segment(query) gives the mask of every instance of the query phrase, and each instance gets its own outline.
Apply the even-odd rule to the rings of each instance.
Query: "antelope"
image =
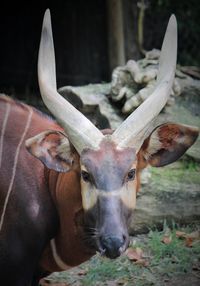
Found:
[[[101,131],[96,127],[57,92],[54,49],[51,25],[50,11],[46,10],[44,18],[38,60],[38,75],[40,92],[45,105],[56,118],[57,122],[33,108],[23,103],[15,101],[6,96],[0,96],[0,231],[0,276],[2,281],[6,281],[6,285],[19,286],[37,285],[40,277],[55,271],[64,270],[86,261],[98,251],[103,255],[113,259],[121,255],[127,248],[129,244],[128,226],[136,203],[136,195],[140,185],[140,171],[148,165],[159,167],[169,164],[180,158],[195,141],[198,136],[198,131],[196,127],[170,123],[165,123],[149,131],[154,120],[166,104],[173,83],[176,65],[177,43],[177,26],[175,16],[171,15],[162,46],[156,87],[147,100],[136,110],[114,131],[108,129]]]

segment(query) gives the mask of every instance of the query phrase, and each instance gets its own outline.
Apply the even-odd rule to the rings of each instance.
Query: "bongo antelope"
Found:
[[[67,269],[89,259],[97,251],[110,258],[116,258],[125,251],[129,243],[128,226],[130,218],[136,203],[136,194],[139,188],[140,180],[140,171],[149,164],[155,167],[164,166],[178,159],[195,141],[198,135],[198,128],[172,123],[161,124],[148,134],[153,121],[166,104],[173,83],[176,65],[177,41],[177,29],[175,16],[171,16],[164,39],[161,54],[156,87],[147,100],[136,110],[114,131],[108,130],[100,131],[82,114],[77,110],[57,92],[54,50],[49,9],[44,17],[38,60],[38,76],[41,95],[45,104],[55,117],[58,123],[29,106],[11,99],[5,96],[0,96],[0,277],[2,281],[6,281],[6,285],[19,286],[37,285],[40,270],[42,274]]]

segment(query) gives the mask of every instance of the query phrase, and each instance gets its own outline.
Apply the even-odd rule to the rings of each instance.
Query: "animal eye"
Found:
[[[131,169],[128,173],[127,177],[128,181],[134,180],[135,176],[135,169]]]
[[[83,180],[86,182],[90,182],[91,181],[90,174],[89,173],[85,171],[81,171],[81,175]]]

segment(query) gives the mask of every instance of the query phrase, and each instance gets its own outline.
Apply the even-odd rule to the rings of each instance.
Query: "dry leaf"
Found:
[[[149,266],[149,262],[147,260],[143,259],[140,259],[136,261],[135,264],[142,266],[147,267]]]
[[[161,241],[165,244],[170,244],[172,242],[172,238],[171,235],[169,236],[164,235]]]
[[[149,262],[143,258],[143,254],[144,254],[142,249],[138,247],[134,249],[132,248],[128,248],[126,252],[127,257],[132,261],[136,262],[135,263],[135,264],[146,267],[149,265]]]
[[[185,239],[185,245],[188,247],[192,247],[194,242],[195,241],[200,240],[200,230],[196,230],[198,231],[195,231],[189,234],[186,233],[181,231],[176,231],[176,237],[178,238]]]
[[[126,252],[127,257],[132,261],[137,261],[141,259],[142,259],[143,251],[141,248],[138,247],[134,249],[132,248],[128,248]]]
[[[180,239],[184,238],[182,239],[186,238],[187,234],[185,232],[181,231],[176,231],[176,237],[178,238],[182,238]]]
[[[189,237],[193,239],[194,240],[200,240],[200,230],[196,231],[195,231],[187,235],[187,237]]]
[[[163,236],[163,237],[161,241],[162,242],[165,244],[170,244],[172,242],[172,238],[171,229],[170,228],[166,228],[164,233]]]
[[[79,270],[77,274],[80,276],[84,276],[89,272],[86,270],[82,269],[80,270]]]
[[[185,241],[185,245],[188,247],[192,247],[193,243],[193,241],[194,239],[190,237],[186,237]]]
[[[185,245],[188,247],[192,247],[194,242],[198,240],[200,240],[200,231],[198,230],[199,231],[195,231],[187,235],[185,241]]]

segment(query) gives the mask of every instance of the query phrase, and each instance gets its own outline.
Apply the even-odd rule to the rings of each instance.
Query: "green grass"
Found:
[[[89,261],[80,266],[69,271],[53,274],[50,278],[52,281],[61,282],[67,281],[70,285],[77,286],[81,285],[84,286],[123,285],[128,286],[146,286],[150,285],[161,286],[165,278],[166,279],[172,279],[178,275],[183,275],[187,272],[187,275],[192,275],[192,268],[194,263],[200,263],[200,241],[198,241],[191,247],[185,247],[185,241],[177,238],[176,235],[176,229],[181,230],[181,229],[174,226],[171,231],[164,223],[163,231],[150,231],[148,235],[146,235],[144,240],[144,235],[130,246],[134,248],[139,247],[144,251],[144,258],[149,263],[147,267],[137,265],[137,264],[129,260],[127,256],[123,256],[115,260],[111,260],[101,257],[98,255],[94,257]],[[171,244],[163,244],[162,239],[166,232],[168,232],[172,239]],[[188,233],[192,232],[196,227],[184,229]]]
[[[150,265],[151,269],[158,274],[168,276],[174,275],[174,273],[179,274],[188,273],[192,271],[192,267],[194,262],[200,258],[200,243],[194,244],[194,247],[185,247],[185,241],[177,238],[176,235],[176,228],[169,233],[172,239],[171,244],[165,244],[162,242],[162,238],[165,233],[165,229],[163,232],[153,231],[149,232],[149,242],[148,244],[151,250],[153,256]]]
[[[154,183],[158,183],[160,180],[160,178],[164,181],[176,183],[176,182],[180,183],[191,184],[200,184],[200,178],[199,174],[200,170],[200,164],[192,161],[187,161],[183,160],[185,161],[179,162],[179,164],[182,164],[182,169],[181,167],[176,165],[178,163],[174,163],[170,165],[163,168],[151,168],[152,177],[152,181],[154,181]]]
[[[133,275],[133,269],[131,269],[129,262],[126,258],[117,259],[115,262],[104,258],[97,257],[92,261],[91,266],[86,276],[83,278],[82,283],[84,286],[91,285],[105,285],[106,282],[111,280],[115,280],[119,283],[125,283],[125,281],[127,285],[132,285],[128,283],[132,281],[131,280]]]
[[[67,282],[71,285],[94,286],[117,285],[134,286],[132,285],[142,286],[155,285],[151,284],[156,280],[151,273],[147,269],[133,264],[127,257],[123,256],[115,260],[110,260],[102,257],[98,256],[93,257],[89,263],[86,263],[76,269],[60,273],[56,273],[50,276],[50,281],[55,282]],[[78,275],[82,269],[86,270],[86,275]],[[116,284],[111,284],[111,282],[114,283]]]

